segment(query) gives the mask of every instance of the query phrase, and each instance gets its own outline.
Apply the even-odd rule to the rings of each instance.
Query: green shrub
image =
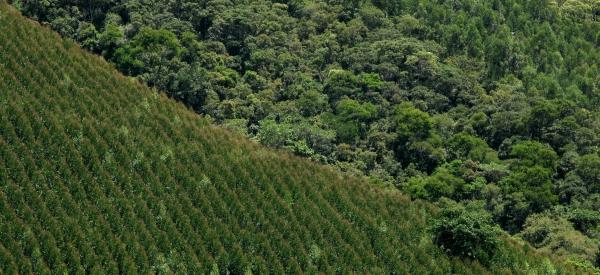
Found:
[[[499,238],[501,231],[498,227],[494,225],[491,217],[486,211],[478,209],[469,209],[458,205],[454,205],[442,210],[440,217],[435,220],[431,228],[433,235],[433,242],[450,255],[477,260],[487,265],[499,249]]]

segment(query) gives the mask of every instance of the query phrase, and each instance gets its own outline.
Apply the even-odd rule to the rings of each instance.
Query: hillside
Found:
[[[208,120],[270,148],[280,149],[335,168],[347,175],[363,177],[380,186],[395,187],[408,196],[438,204],[449,199],[480,214],[505,231],[556,257],[600,268],[600,82],[600,0],[176,0],[28,1],[12,0],[7,1],[24,15],[72,40],[85,50],[100,55],[121,73],[162,92]]]
[[[433,244],[427,230],[428,219],[438,211],[428,203],[413,201],[396,191],[379,188],[309,161],[263,147],[238,135],[212,125],[184,106],[119,73],[101,58],[84,52],[73,42],[61,39],[59,35],[24,18],[6,4],[0,3],[0,274],[89,273],[93,274],[142,273],[273,273],[390,273],[471,274],[494,273],[574,273],[573,268],[554,261],[504,237],[501,251],[489,267],[449,257]]]

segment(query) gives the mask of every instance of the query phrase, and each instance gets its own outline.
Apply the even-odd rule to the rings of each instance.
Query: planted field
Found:
[[[398,192],[376,188],[354,178],[342,177],[335,171],[281,152],[266,149],[237,135],[213,126],[181,105],[118,73],[101,58],[88,54],[51,31],[23,18],[5,4],[0,4],[0,274],[125,273],[292,273],[472,273],[568,272],[572,270],[507,240],[492,267],[448,257],[433,244],[427,230],[428,217],[436,210],[429,204],[410,200]]]

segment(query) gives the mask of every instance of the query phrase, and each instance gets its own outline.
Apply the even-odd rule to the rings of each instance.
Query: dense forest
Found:
[[[74,40],[84,48],[103,56],[122,72],[160,90],[212,121],[273,148],[280,148],[334,167],[348,174],[367,177],[374,185],[395,186],[415,199],[424,199],[444,205],[454,203],[490,218],[503,229],[554,255],[589,265],[600,265],[598,246],[600,240],[600,0],[370,0],[188,0],[12,1],[12,5],[28,16]]]
[[[284,152],[269,149],[228,130],[217,127],[179,103],[118,72],[103,59],[82,50],[72,40],[64,40],[55,33],[21,16],[0,0],[0,274],[330,274],[582,274],[594,271],[579,263],[560,259],[536,250],[500,231],[493,223],[490,216],[474,205],[462,206],[448,201],[442,210],[423,200],[412,200],[396,189],[366,184],[363,178],[340,174],[337,170]]]

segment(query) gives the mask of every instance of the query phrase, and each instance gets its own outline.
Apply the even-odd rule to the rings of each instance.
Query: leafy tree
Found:
[[[443,147],[443,142],[440,136],[436,135],[432,135],[425,140],[412,140],[404,144],[405,148],[400,143],[397,154],[402,162],[415,164],[420,170],[428,173],[432,172],[435,168],[444,163],[447,159],[446,153]]]
[[[369,29],[375,29],[381,27],[385,24],[385,17],[386,17],[384,12],[376,7],[369,5],[365,5],[360,9],[359,13],[362,20]]]
[[[460,133],[455,135],[449,140],[447,145],[449,153],[453,159],[468,159],[485,163],[495,162],[499,161],[497,155],[495,151],[489,147],[485,141],[481,139],[466,133]]]
[[[588,189],[582,179],[574,172],[570,172],[562,179],[557,183],[556,192],[558,196],[560,201],[564,203],[568,203],[581,198],[585,198],[589,194]]]
[[[558,202],[558,198],[553,192],[551,173],[549,169],[539,166],[533,166],[512,173],[502,180],[499,184],[505,194],[520,195],[524,199],[525,207],[519,207],[527,213],[538,213],[550,208]],[[517,219],[511,219],[504,224],[512,223],[511,228],[519,228],[525,221],[523,216],[517,216]],[[506,209],[508,211],[501,215],[509,214],[510,210]]]
[[[153,67],[162,66],[161,63],[170,61],[181,56],[183,49],[175,34],[167,30],[158,30],[147,28],[143,28],[129,43],[121,47],[116,50],[113,58],[120,68],[132,75],[138,75],[146,71]]]
[[[78,29],[77,38],[80,43],[83,47],[92,51],[96,51],[98,47],[99,42],[98,38],[99,34],[96,29],[94,25],[89,23],[83,23],[81,24],[80,24]]]
[[[457,193],[464,187],[466,181],[452,174],[446,168],[439,168],[429,177],[424,178],[420,177],[411,178],[407,183],[405,189],[410,194],[417,198],[427,199],[435,201],[443,197],[450,198],[455,198]]]
[[[398,15],[401,11],[403,7],[402,2],[403,1],[397,0],[392,0],[388,1],[382,0],[372,0],[373,4],[390,15]]]
[[[560,110],[557,105],[550,101],[546,100],[537,101],[531,110],[528,120],[529,130],[533,135],[540,137],[544,131],[554,123],[560,116]]]
[[[356,96],[360,91],[360,86],[358,78],[351,72],[343,70],[335,69],[330,71],[325,82],[325,91],[332,101],[336,101],[341,98],[345,96],[350,97]]]
[[[587,260],[593,262],[598,251],[598,246],[593,241],[574,229],[570,222],[563,218],[550,216],[545,214],[534,214],[527,219],[523,230],[519,235],[540,250],[557,256],[563,258],[577,258]]]
[[[395,107],[392,119],[394,123],[395,130],[399,138],[403,140],[414,139],[418,140],[428,138],[433,127],[433,121],[428,114],[416,108],[409,102],[404,102]]]
[[[350,120],[362,122],[368,122],[376,117],[378,112],[377,108],[374,104],[366,102],[362,104],[357,101],[350,99],[343,99],[338,102],[336,106],[336,114],[342,118],[343,120],[350,121]]]
[[[576,166],[576,172],[579,177],[583,180],[587,189],[591,192],[600,192],[600,157],[596,154],[589,154],[583,156],[577,161]]]
[[[299,97],[298,102],[298,106],[303,115],[308,116],[313,116],[321,113],[329,109],[328,99],[327,95],[323,94],[316,90],[310,90],[305,92]]]
[[[98,39],[98,48],[100,49],[103,56],[109,59],[113,57],[114,52],[125,42],[124,39],[125,36],[123,30],[118,26],[114,24],[108,23],[103,32],[99,34]]]
[[[487,265],[492,259],[499,249],[500,243],[499,239],[500,231],[494,224],[489,213],[475,207],[465,207],[456,205],[445,208],[441,213],[439,218],[434,221],[431,229],[434,235],[433,242],[439,246],[448,253],[452,255],[478,260]]]
[[[522,141],[512,146],[510,156],[514,159],[511,165],[511,169],[515,170],[515,171],[530,167],[539,166],[551,171],[555,170],[558,164],[558,156],[550,146],[534,141]]]
[[[498,80],[505,76],[508,73],[512,71],[517,71],[519,68],[520,54],[517,49],[510,31],[505,27],[501,27],[494,35],[489,38],[485,51],[486,60],[488,61],[488,72],[490,80]]]
[[[594,209],[584,208],[567,208],[566,218],[570,221],[575,229],[591,237],[595,237],[598,232],[598,225],[600,225],[600,213]]]

